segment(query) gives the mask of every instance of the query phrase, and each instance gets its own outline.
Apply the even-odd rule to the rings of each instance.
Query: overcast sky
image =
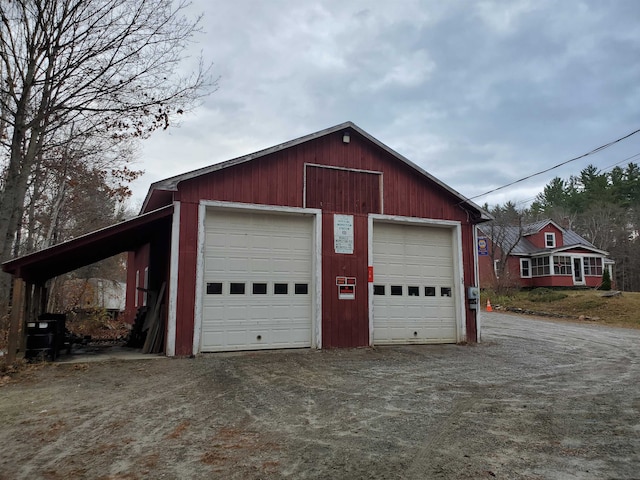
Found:
[[[486,1],[423,0],[371,1],[241,0],[227,1],[195,0],[190,12],[203,14],[204,33],[195,45],[214,66],[214,73],[220,76],[219,89],[205,100],[202,106],[186,115],[180,127],[155,133],[143,146],[138,166],[147,172],[134,186],[134,202],[139,204],[153,181],[237,157],[348,121],[352,122],[469,198],[581,154],[640,128],[640,0],[520,0]],[[554,175],[567,178],[592,163],[604,170],[640,152],[640,133],[610,149],[492,195],[473,199],[477,204],[530,201]]]

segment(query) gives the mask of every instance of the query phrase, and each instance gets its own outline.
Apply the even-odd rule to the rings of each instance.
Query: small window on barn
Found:
[[[391,288],[391,295],[394,296],[402,296],[403,294],[403,286],[399,285],[392,285]]]
[[[288,292],[288,284],[286,283],[275,283],[274,286],[274,294],[287,294]]]
[[[545,244],[546,248],[555,248],[556,244],[556,242],[555,233],[551,232],[547,232],[546,234],[545,232]]]
[[[235,295],[241,295],[245,294],[245,283],[236,283],[234,282],[230,284],[230,294]]]
[[[295,286],[295,294],[298,295],[304,295],[308,294],[308,284],[304,283],[296,283]]]
[[[209,294],[219,295],[222,294],[222,283],[220,282],[209,282],[211,283],[207,283],[206,289],[206,293]]]
[[[374,285],[373,290],[374,295],[385,295],[385,285]]]
[[[419,287],[417,286],[409,286],[408,289],[408,296],[419,296]]]
[[[452,291],[450,287],[441,287],[441,296],[444,297],[451,297],[452,295]]]
[[[253,294],[260,295],[266,294],[267,292],[267,283],[253,283],[252,290]]]
[[[426,287],[425,288],[425,296],[430,297],[435,297],[436,295],[436,287],[428,286]]]

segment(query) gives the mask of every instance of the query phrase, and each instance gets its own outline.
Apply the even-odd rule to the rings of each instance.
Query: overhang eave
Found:
[[[12,275],[16,278],[20,278],[30,283],[41,284],[49,279],[121,253],[135,250],[158,236],[169,231],[174,207],[170,205],[159,209],[84,235],[39,251],[13,259],[2,264],[2,270]]]

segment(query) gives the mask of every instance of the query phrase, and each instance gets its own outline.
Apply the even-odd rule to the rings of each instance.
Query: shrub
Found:
[[[610,275],[608,269],[605,268],[603,273],[601,285],[600,284],[599,290],[604,290],[608,291],[611,290],[611,280]]]
[[[564,293],[546,288],[537,288],[530,291],[529,294],[529,300],[533,302],[551,302],[567,298],[568,295]]]

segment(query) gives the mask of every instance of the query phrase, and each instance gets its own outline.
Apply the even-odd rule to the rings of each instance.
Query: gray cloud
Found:
[[[330,0],[313,3],[284,0],[269,2],[236,1],[212,3],[200,0],[191,9],[204,12],[205,37],[195,47],[213,62],[221,78],[220,89],[185,118],[181,127],[154,135],[144,146],[140,166],[148,172],[135,186],[137,197],[143,197],[151,181],[245,154],[350,120],[469,198],[585,152],[640,127],[640,3],[633,0],[602,2],[598,0],[537,1],[465,1],[341,2]],[[640,151],[640,138],[632,138],[612,149],[496,194],[477,199],[477,203],[529,200],[554,176],[576,174],[590,162],[602,168]]]

